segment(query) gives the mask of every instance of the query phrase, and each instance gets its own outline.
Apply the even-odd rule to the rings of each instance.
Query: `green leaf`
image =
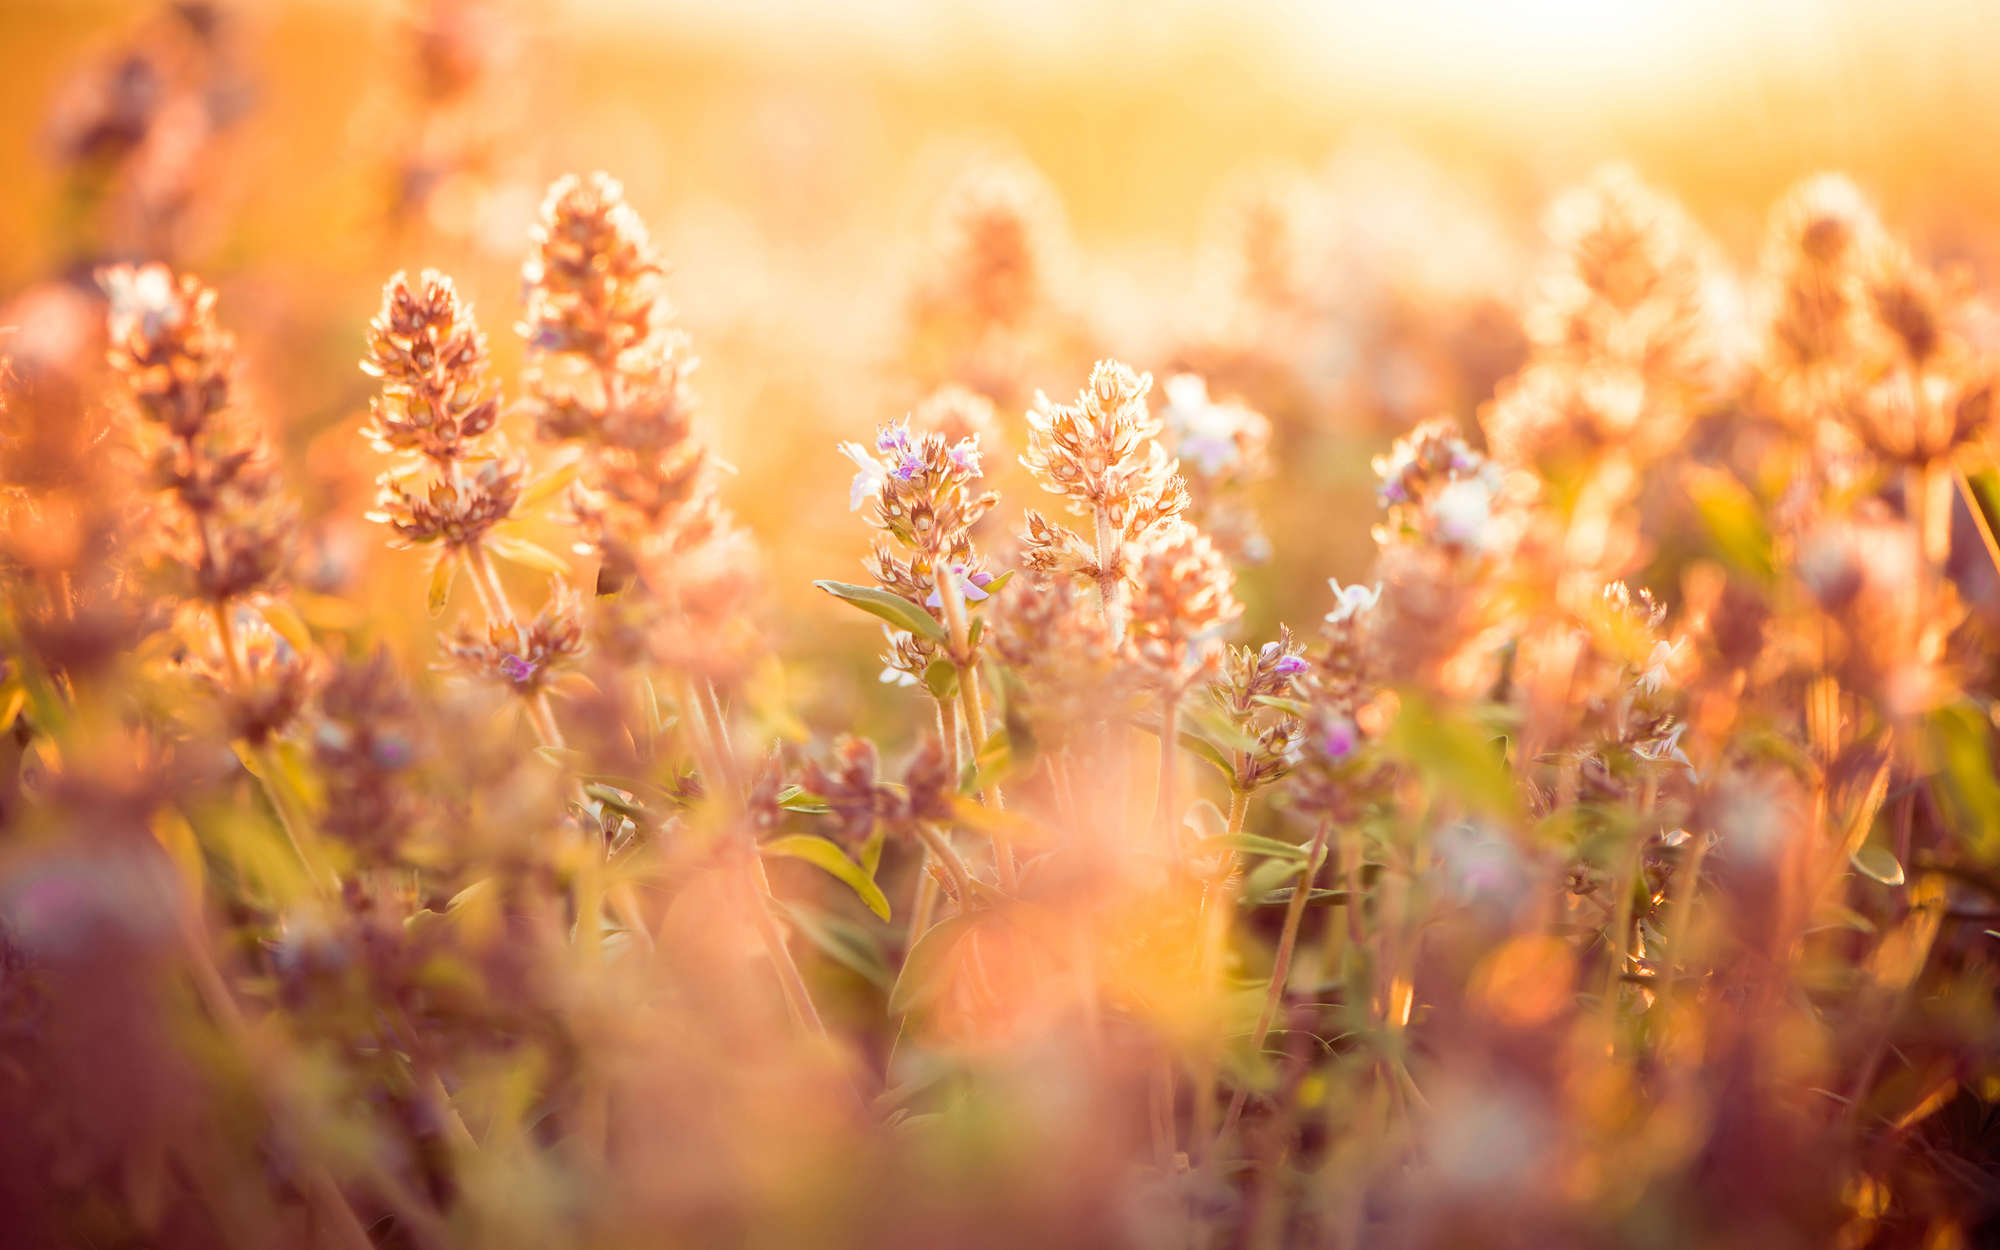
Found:
[[[941,657],[928,664],[923,673],[923,680],[926,687],[939,702],[948,702],[959,695],[960,681],[957,668],[950,660]]]
[[[1288,883],[1306,868],[1303,860],[1291,860],[1287,858],[1271,858],[1260,864],[1246,875],[1239,895],[1242,905],[1255,906],[1262,904],[1274,890]]]
[[[495,556],[507,561],[543,572],[558,575],[567,575],[570,566],[562,557],[527,539],[502,534],[490,534],[484,540],[485,548]]]
[[[1242,853],[1277,857],[1302,864],[1308,856],[1308,848],[1259,835],[1240,833],[1202,839],[1200,846],[1203,850],[1227,848]]]
[[[909,950],[889,995],[888,1010],[894,1014],[905,1014],[934,1000],[945,990],[945,973],[958,943],[969,931],[973,916],[960,914],[941,921],[922,934]]]
[[[1349,896],[1348,891],[1328,888],[1313,888],[1307,896],[1307,905],[1333,905],[1347,902]],[[1270,892],[1260,902],[1265,905],[1288,903],[1296,892],[1296,887],[1281,887]]]
[[[780,902],[779,906],[792,926],[828,956],[882,990],[890,990],[894,978],[887,959],[871,933],[861,926],[800,904]]]
[[[911,601],[877,588],[820,579],[813,585],[897,627],[934,642],[945,642],[947,637],[944,626],[926,610]]]
[[[1854,867],[1865,875],[1886,885],[1893,886],[1903,884],[1906,875],[1896,856],[1885,848],[1875,845],[1867,844],[1857,847],[1850,855],[1850,861]]]
[[[992,732],[978,748],[972,760],[967,763],[971,773],[965,790],[970,793],[984,793],[988,787],[1004,779],[1012,769],[1012,742],[1004,727]]]
[[[783,836],[760,845],[761,853],[798,859],[818,867],[848,886],[874,912],[885,921],[892,917],[889,902],[877,884],[832,841],[818,836],[794,834]]]
[[[804,791],[802,787],[794,784],[783,787],[778,793],[776,799],[779,806],[786,810],[810,814],[828,814],[833,810],[820,796]]]
[[[516,502],[517,510],[527,510],[538,506],[564,489],[578,476],[580,462],[574,460],[556,468],[530,483],[523,489]]]
[[[282,637],[296,650],[303,654],[312,654],[314,646],[309,628],[290,604],[281,599],[273,599],[261,605],[260,612],[273,630]]]
[[[1307,716],[1311,708],[1303,701],[1272,696],[1258,695],[1253,697],[1254,703],[1276,709],[1298,717]]]
[[[448,550],[441,549],[432,567],[427,596],[427,610],[430,618],[435,619],[442,615],[451,589],[458,572],[460,561]]]
[[[1722,469],[1703,468],[1690,471],[1685,478],[1688,491],[1722,558],[1767,586],[1776,579],[1772,540],[1755,497],[1743,483]]]
[[[1222,748],[1193,732],[1184,729],[1177,732],[1177,741],[1180,746],[1217,769],[1233,784],[1235,775],[1234,762]],[[1162,733],[1160,721],[1139,719],[1130,722],[1136,727],[1157,737]]]
[[[1453,796],[1474,810],[1495,815],[1509,815],[1515,807],[1514,784],[1503,755],[1490,732],[1469,718],[1436,708],[1414,692],[1405,692],[1399,714],[1385,740],[1387,752],[1419,773],[1430,793]]]
[[[1979,707],[1965,700],[1936,709],[1930,719],[1930,741],[1944,767],[1932,782],[1940,799],[1956,814],[1955,826],[1983,860],[2000,853],[2000,780],[1996,780],[1991,762],[1991,722]]]
[[[643,804],[608,785],[597,783],[588,783],[583,786],[584,794],[601,805],[636,820],[643,819],[647,813]]]

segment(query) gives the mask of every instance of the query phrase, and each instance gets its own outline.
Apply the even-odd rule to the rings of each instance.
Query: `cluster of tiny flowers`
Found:
[[[177,277],[163,265],[108,269],[101,280],[109,298],[110,359],[145,424],[159,435],[151,440],[150,471],[153,485],[174,503],[162,541],[168,559],[186,570],[193,598],[217,605],[276,588],[285,565],[293,512],[280,492],[272,458],[264,440],[230,407],[234,341],[215,321],[215,294],[192,276]]]
[[[1314,667],[1288,629],[1282,629],[1279,638],[1256,647],[1231,647],[1218,675],[1209,683],[1209,696],[1236,736],[1255,745],[1235,752],[1234,790],[1248,793],[1286,776],[1300,756],[1307,706],[1301,701]]]
[[[573,591],[559,581],[536,619],[525,624],[511,619],[490,621],[483,637],[463,625],[447,642],[448,652],[467,670],[530,697],[539,692],[584,650],[580,606]]]
[[[1377,496],[1386,509],[1384,522],[1375,530],[1377,541],[1385,543],[1395,538],[1414,537],[1445,547],[1477,553],[1495,550],[1502,532],[1495,515],[1507,484],[1505,470],[1467,444],[1447,418],[1425,422],[1397,441],[1388,454],[1375,457],[1372,466],[1381,479]]]
[[[1313,673],[1314,699],[1312,716],[1317,744],[1328,759],[1338,762],[1351,755],[1361,740],[1355,716],[1372,693],[1370,653],[1370,631],[1382,591],[1380,584],[1370,586],[1357,583],[1345,587],[1330,578],[1334,607],[1323,617],[1321,632],[1324,645]]]
[[[509,519],[517,506],[526,470],[525,461],[510,451],[496,429],[501,407],[485,339],[448,276],[426,270],[414,285],[400,272],[385,287],[381,309],[369,327],[369,352],[361,368],[381,380],[382,392],[371,401],[371,417],[364,434],[378,451],[398,457],[380,476],[380,494],[370,518],[389,525],[399,545],[441,544],[448,552],[479,544],[493,527]]]
[[[264,440],[230,404],[235,342],[215,321],[215,294],[190,275],[177,278],[162,265],[108,269],[101,280],[109,298],[110,363],[122,380],[150,438],[150,483],[169,503],[158,537],[165,560],[185,586],[192,614],[186,659],[192,676],[217,692],[230,734],[258,748],[293,722],[309,696],[313,677],[311,659],[277,636],[256,613],[236,609],[252,596],[266,600],[281,588],[295,512],[281,492],[272,456]]]
[[[582,461],[570,507],[586,538],[578,550],[599,559],[598,591],[607,595],[633,587],[599,617],[615,653],[644,652],[669,666],[701,668],[732,663],[748,646],[740,609],[749,592],[750,560],[745,540],[715,497],[706,449],[694,436],[695,399],[688,379],[696,364],[683,334],[671,327],[671,309],[661,288],[662,267],[645,228],[614,178],[597,174],[559,179],[547,194],[523,276],[529,302],[522,328],[530,352],[529,382],[539,434],[547,441],[581,447]]]
[[[982,467],[977,434],[969,434],[951,442],[940,432],[915,432],[906,420],[879,427],[872,451],[854,442],[841,443],[838,450],[857,466],[850,492],[851,509],[872,502],[870,521],[880,533],[866,565],[874,579],[884,589],[926,609],[939,621],[948,621],[942,586],[947,582],[967,605],[986,601],[994,579],[974,549],[973,529],[997,501],[997,496],[981,489]],[[912,682],[935,657],[935,648],[905,631],[891,631],[884,681]]]
[[[1270,556],[1270,543],[1261,531],[1254,511],[1241,496],[1245,488],[1264,479],[1271,472],[1268,454],[1272,426],[1267,418],[1242,404],[1211,399],[1207,383],[1196,374],[1178,374],[1167,379],[1164,388],[1167,401],[1160,414],[1163,427],[1161,441],[1188,477],[1192,504],[1188,517],[1235,557],[1259,563]]]
[[[387,652],[379,649],[364,659],[349,659],[335,665],[319,694],[318,718],[311,737],[311,753],[325,785],[327,801],[322,822],[328,834],[353,850],[364,864],[395,863],[417,821],[417,806],[404,778],[414,762],[413,704]]]
[[[1023,557],[1028,568],[1041,576],[1084,576],[1098,583],[1107,614],[1117,627],[1123,618],[1123,602],[1135,554],[1174,536],[1190,503],[1186,482],[1158,440],[1164,426],[1146,403],[1152,379],[1112,360],[1098,363],[1075,405],[1055,404],[1039,393],[1029,416],[1029,443],[1021,461],[1043,489],[1064,499],[1073,514],[1092,518],[1093,534],[1084,537],[1029,511]]]
[[[1217,662],[1224,630],[1242,613],[1242,604],[1234,597],[1234,571],[1208,538],[1190,526],[1182,525],[1145,547],[1132,572],[1133,589],[1126,642],[1131,654],[1157,685],[1169,692],[1184,690],[1209,672]]]

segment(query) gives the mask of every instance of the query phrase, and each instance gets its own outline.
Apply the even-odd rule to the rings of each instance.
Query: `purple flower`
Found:
[[[1279,641],[1266,642],[1260,649],[1259,656],[1260,664],[1268,666],[1273,674],[1286,677],[1296,676],[1305,673],[1309,666],[1302,657],[1284,653]]]
[[[375,765],[386,771],[399,771],[410,763],[412,754],[409,744],[398,735],[387,735],[374,742],[372,754]]]
[[[905,452],[891,473],[897,480],[907,482],[922,474],[926,467],[924,461],[912,452]]]
[[[954,582],[968,603],[982,602],[990,596],[984,588],[994,580],[992,574],[982,570],[968,575],[963,565],[954,564],[950,567]],[[925,602],[929,608],[942,608],[942,598],[935,586]]]
[[[1335,761],[1344,760],[1353,753],[1359,744],[1359,728],[1350,720],[1344,717],[1337,717],[1329,724],[1323,735],[1321,745],[1328,757]]]
[[[859,444],[851,442],[838,443],[838,450],[855,464],[858,470],[852,481],[850,489],[850,511],[858,510],[864,501],[879,492],[888,474],[887,469]]]
[[[875,445],[877,452],[898,457],[906,460],[912,456],[913,450],[906,421],[879,426]]]
[[[501,660],[498,667],[501,673],[516,684],[525,684],[536,674],[537,665],[517,655],[509,654]]]
[[[951,461],[957,468],[969,477],[979,477],[983,473],[977,442],[977,434],[961,440],[950,449],[948,454]]]

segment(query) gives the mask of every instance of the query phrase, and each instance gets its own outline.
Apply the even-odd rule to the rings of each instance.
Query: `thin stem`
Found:
[[[501,580],[483,546],[472,542],[461,549],[476,593],[489,624],[517,628],[518,620]],[[529,723],[541,745],[560,750],[567,744],[549,702],[546,691],[537,690],[526,700]]]
[[[1234,851],[1225,847],[1216,875],[1204,884],[1197,920],[1199,984],[1210,1001],[1219,995],[1223,951],[1226,946],[1233,916],[1233,895],[1228,883],[1234,868]],[[1202,1056],[1196,1076],[1193,1101],[1196,1141],[1211,1141],[1217,1134],[1217,1115],[1213,1093],[1218,1062],[1213,1052]],[[1250,801],[1250,792],[1233,789],[1225,836],[1232,838],[1241,833]]]
[[[932,866],[937,862],[927,843],[923,851],[918,883],[906,935],[905,949],[912,947],[933,922],[941,888]],[[941,744],[946,754],[947,764],[953,777],[959,776],[962,755],[957,725],[957,705],[953,701],[940,699],[935,702]]]
[[[1281,1004],[1304,911],[1325,852],[1331,823],[1323,818],[1317,827],[1304,870],[1288,905],[1264,1003],[1252,1034],[1250,1050],[1254,1054],[1260,1051]],[[1248,1096],[1248,1086],[1239,1086],[1232,1098],[1228,1111],[1211,1147],[1211,1153],[1220,1147],[1237,1124]]]
[[[1159,744],[1159,757],[1153,823],[1163,853],[1171,850],[1174,839],[1174,814],[1176,803],[1177,764],[1180,703],[1178,690],[1165,695]]]
[[[321,865],[314,851],[309,822],[294,806],[279,777],[279,759],[266,742],[249,748],[257,766],[253,773],[271,806],[284,834],[315,888],[326,889],[338,885],[336,876]],[[246,683],[246,671],[228,605],[212,601],[211,612],[231,684],[241,689]]]
[[[1692,921],[1692,916],[1700,881],[1700,874],[1708,847],[1708,838],[1705,833],[1690,836],[1682,863],[1676,869],[1675,878],[1684,878],[1668,922],[1666,975],[1670,986],[1676,978],[1687,953],[1686,944]]]
[[[972,891],[970,874],[963,861],[944,834],[926,823],[918,822],[913,827],[938,865],[950,879],[963,907],[969,901]]]
[[[1100,508],[1093,511],[1094,535],[1094,554],[1099,571],[1097,580],[1104,619],[1111,632],[1114,645],[1122,642],[1125,630],[1122,576],[1113,566],[1124,535],[1112,526],[1106,513]]]
[[[710,721],[712,687],[707,698],[692,678],[683,684],[683,715],[693,731],[694,746],[705,777],[715,779],[718,795],[724,804],[725,820],[740,836],[747,863],[746,878],[754,922],[777,976],[794,1024],[823,1039],[827,1032],[771,908],[775,901],[760,853],[738,813],[744,797],[723,729]]]
[[[956,668],[965,726],[975,761],[985,741],[987,724],[976,656],[972,650],[968,616],[955,571],[948,562],[941,560],[934,565],[934,573],[947,629],[952,660]],[[1005,836],[996,831],[992,834],[997,872],[1001,887],[1009,892],[1017,887],[1017,872],[1012,848]],[[989,781],[981,788],[982,802],[991,810],[1004,810],[1004,798],[997,783]],[[961,774],[954,773],[954,785]]]

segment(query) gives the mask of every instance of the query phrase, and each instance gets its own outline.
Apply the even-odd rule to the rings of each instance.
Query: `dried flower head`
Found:
[[[1159,685],[1170,690],[1185,689],[1203,676],[1217,663],[1224,630],[1241,614],[1242,605],[1234,596],[1234,575],[1226,560],[1200,532],[1185,524],[1149,543],[1134,562],[1130,626],[1126,641],[1134,657]]]
[[[364,659],[344,661],[334,666],[318,695],[318,719],[311,736],[311,752],[328,792],[321,826],[328,835],[353,849],[364,864],[392,863],[397,861],[420,815],[408,781],[421,737],[413,724],[414,704],[387,651],[379,648]]]
[[[228,736],[256,748],[290,728],[311,695],[315,677],[313,657],[299,652],[254,612],[233,612],[230,635],[216,637],[204,616],[191,641],[190,667],[197,679],[210,689],[221,707]]]
[[[370,518],[390,526],[399,545],[442,544],[446,560],[457,550],[478,546],[493,528],[513,516],[525,478],[526,462],[508,451],[496,428],[501,406],[483,334],[448,277],[426,270],[414,287],[400,272],[385,287],[382,309],[370,324],[369,351],[362,370],[382,380],[382,393],[371,402],[371,420],[364,433],[377,450],[400,457],[379,475],[380,492]]]
[[[194,596],[218,605],[275,587],[280,579],[294,526],[291,507],[280,493],[272,459],[264,441],[230,404],[230,376],[234,360],[234,341],[215,321],[215,294],[190,275],[177,278],[162,265],[113,267],[100,278],[109,299],[108,328],[111,366],[120,375],[140,417],[157,435],[149,440],[152,482],[176,504],[160,542],[169,560],[187,572]]]
[[[1554,259],[1525,318],[1530,337],[1542,356],[1627,366],[1654,387],[1699,388],[1711,381],[1717,347],[1712,338],[1704,305],[1713,265],[1710,248],[1676,203],[1648,187],[1628,168],[1614,167],[1599,172],[1588,184],[1559,200],[1549,216]]]
[[[1186,482],[1157,440],[1163,426],[1145,403],[1152,379],[1112,360],[1095,366],[1088,384],[1074,405],[1057,405],[1039,393],[1029,416],[1029,445],[1021,461],[1044,489],[1065,499],[1072,514],[1091,517],[1094,527],[1088,539],[1029,511],[1023,558],[1029,568],[1046,575],[1084,575],[1095,581],[1115,633],[1123,629],[1124,603],[1134,550],[1173,535],[1190,503]]]
[[[573,591],[558,581],[534,621],[524,624],[510,619],[490,622],[483,638],[462,627],[446,645],[451,655],[469,671],[529,698],[545,689],[584,651],[580,605]]]
[[[448,276],[426,269],[414,288],[403,273],[397,273],[384,289],[382,308],[368,327],[370,351],[361,368],[383,382],[382,394],[371,400],[371,422],[364,432],[379,452],[415,452],[443,467],[484,450],[479,441],[495,429],[501,400],[490,378],[490,357],[484,336]]]
[[[1296,762],[1305,728],[1303,699],[1313,668],[1289,630],[1281,628],[1279,638],[1256,647],[1232,647],[1207,689],[1212,704],[1238,739],[1252,745],[1235,750],[1233,788],[1246,794],[1283,777]]]
[[[1073,578],[1029,578],[1013,585],[994,603],[987,643],[993,656],[1019,680],[1018,705],[1033,725],[1038,740],[1053,747],[1072,741],[1090,742],[1092,728],[1119,718],[1135,694],[1135,673],[1122,662],[1119,644],[1093,595]]]

